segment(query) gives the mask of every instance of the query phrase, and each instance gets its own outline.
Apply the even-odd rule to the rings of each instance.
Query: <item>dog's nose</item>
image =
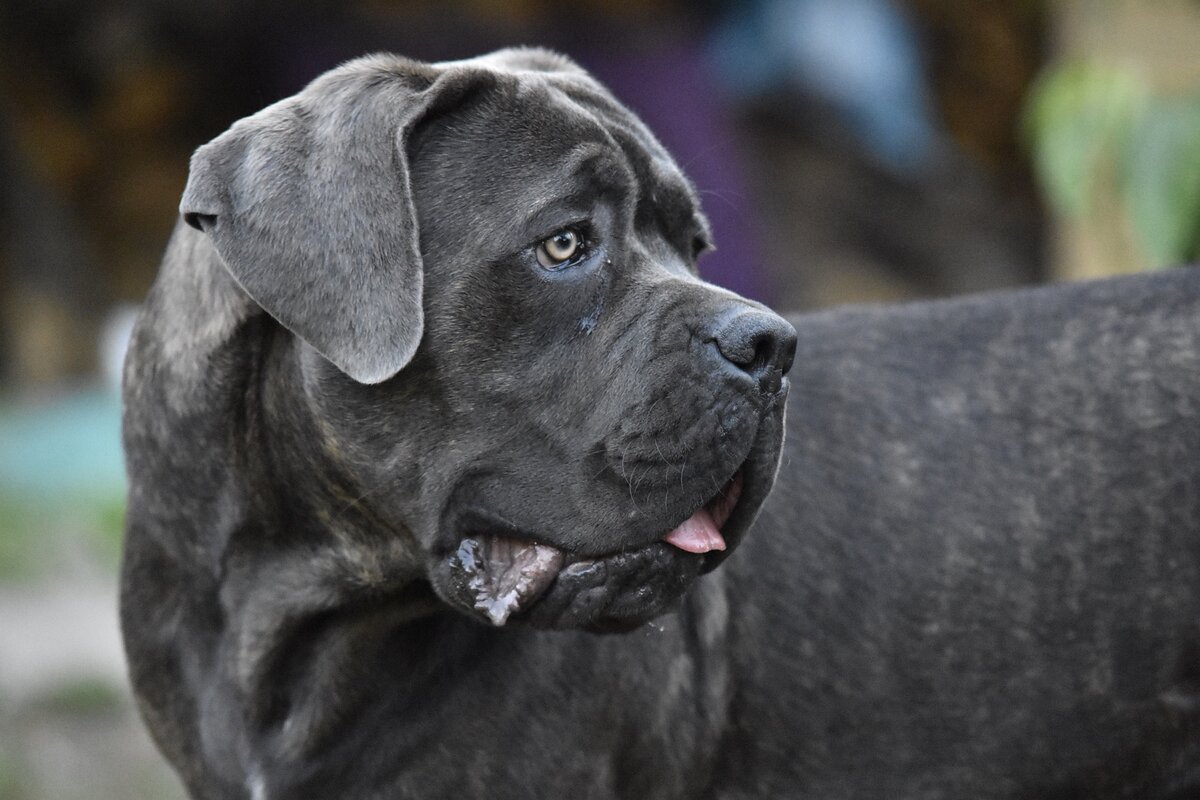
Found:
[[[723,357],[755,379],[764,395],[779,392],[783,378],[791,367],[795,354],[797,336],[793,326],[773,313],[752,309],[748,309],[737,313],[718,328],[714,337],[717,348]]]

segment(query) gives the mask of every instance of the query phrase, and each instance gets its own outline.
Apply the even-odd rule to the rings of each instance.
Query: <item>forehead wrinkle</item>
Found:
[[[524,227],[537,225],[539,215],[553,223],[554,207],[576,203],[584,212],[598,189],[616,195],[616,205],[624,209],[618,214],[630,224],[647,214],[673,240],[706,227],[685,177],[648,129],[601,86],[584,74],[522,72],[507,74],[508,99],[485,96],[466,116],[451,114],[443,121],[441,131],[450,138],[485,136],[498,125],[515,126],[530,134],[521,141],[546,143],[556,140],[567,145],[555,152],[539,148],[524,148],[525,153],[479,153],[485,159],[471,184],[484,195],[466,203],[466,185],[450,182],[460,190],[444,194],[460,195],[454,206],[476,208],[470,229],[483,241],[512,226],[511,210],[503,214],[483,214],[477,204],[489,206],[505,202],[497,187],[487,188],[495,174],[524,175]],[[503,169],[496,169],[496,158],[509,164]]]
[[[570,75],[554,75],[545,77],[543,84],[572,108],[594,122],[613,145],[629,175],[628,179],[637,189],[635,216],[648,213],[668,234],[683,233],[689,236],[699,234],[710,243],[713,237],[710,226],[701,209],[695,189],[671,156],[649,129],[639,118],[618,102],[608,90],[585,73]]]
[[[694,187],[668,154],[657,155],[641,148],[639,139],[627,129],[614,134],[631,160],[637,164],[640,181],[635,214],[640,223],[654,223],[669,237],[676,235],[686,235],[689,241],[678,243],[683,250],[689,250],[691,237],[698,234],[711,241],[711,231],[707,220],[700,208]]]
[[[605,188],[618,188],[630,200],[642,193],[639,176],[649,172],[633,162],[632,155],[649,148],[656,160],[661,160],[677,171],[670,157],[640,120],[618,103],[605,88],[584,72],[541,72],[531,71],[505,72],[512,80],[508,86],[515,91],[514,101],[493,109],[493,113],[515,114],[515,121],[524,121],[526,130],[536,139],[539,129],[531,124],[536,122],[543,127],[556,127],[561,134],[572,136],[580,143],[555,159],[555,163],[572,162],[565,170],[555,169],[553,180],[576,179],[590,163],[602,161],[607,155],[610,168],[588,176],[594,184],[599,176]],[[632,147],[623,144],[617,135],[629,136],[641,145]],[[553,191],[548,189],[541,194],[548,196]],[[550,197],[545,204],[553,203],[556,198]]]
[[[542,184],[536,199],[532,200],[530,218],[535,218],[581,194],[592,196],[599,194],[601,190],[616,190],[624,198],[632,194],[635,181],[632,172],[618,155],[615,148],[599,142],[592,141],[577,144],[564,157],[565,167],[561,180],[555,176],[553,184]]]
[[[645,123],[617,100],[606,87],[585,75],[585,80],[564,81],[565,85],[560,87],[561,91],[577,105],[588,110],[597,118],[602,119],[605,126],[617,127],[628,132],[638,143],[639,147],[659,159],[673,163],[670,155]]]
[[[597,115],[594,110],[579,102],[564,90],[562,83],[592,82],[585,73],[539,73],[523,75],[518,85],[518,96],[524,95],[531,110],[540,109],[544,125],[559,125],[564,132],[573,130],[574,145],[559,155],[549,157],[554,161],[547,180],[529,188],[536,198],[529,203],[533,210],[525,218],[532,219],[580,195],[602,191],[617,195],[618,205],[631,204],[638,192],[637,172],[628,155],[612,134],[612,122]]]

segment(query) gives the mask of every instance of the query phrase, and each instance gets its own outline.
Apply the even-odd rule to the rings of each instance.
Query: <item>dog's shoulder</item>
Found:
[[[243,435],[238,428],[246,418],[266,333],[270,328],[262,312],[237,285],[204,235],[181,223],[175,229],[157,279],[142,308],[130,340],[124,365],[122,434],[131,494],[139,499],[129,507],[130,543],[146,540],[198,542],[215,528],[230,529],[239,516],[230,505],[238,492],[232,491]],[[183,557],[179,563],[191,563],[194,559]]]
[[[127,405],[137,406],[139,397],[145,392],[156,387],[166,392],[167,407],[182,411],[204,402],[213,387],[212,372],[221,365],[214,355],[237,345],[236,336],[245,324],[261,315],[262,311],[237,285],[206,236],[179,221],[172,235],[157,279],[142,308],[132,336],[125,364],[124,385]]]

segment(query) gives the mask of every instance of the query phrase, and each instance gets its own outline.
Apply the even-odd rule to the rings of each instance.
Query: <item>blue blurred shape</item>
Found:
[[[54,500],[69,495],[106,498],[124,492],[124,472],[120,441],[120,402],[115,393],[96,389],[73,392],[50,401],[36,404],[9,402],[0,405],[0,493],[15,494],[33,499]]]
[[[818,96],[838,111],[858,138],[881,159],[897,170],[919,170],[935,144],[936,132],[930,108],[916,32],[900,8],[887,0],[757,0],[738,4],[715,32],[712,51],[719,78],[728,89],[747,100],[792,91]]]

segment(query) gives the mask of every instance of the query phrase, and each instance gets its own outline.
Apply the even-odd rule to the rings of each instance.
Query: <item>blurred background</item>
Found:
[[[355,55],[384,49],[427,60],[467,57],[499,46],[528,43],[560,49],[594,72],[649,123],[698,185],[719,246],[701,264],[708,278],[785,310],[935,296],[1177,265],[1194,259],[1200,239],[1200,0],[979,0],[802,0],[586,2],[582,0],[327,0],[307,4],[221,0],[5,0],[0,14],[0,800],[182,797],[181,789],[142,733],[125,686],[114,610],[123,500],[117,381],[125,338],[174,222],[190,153],[239,118],[299,89],[315,75]]]

